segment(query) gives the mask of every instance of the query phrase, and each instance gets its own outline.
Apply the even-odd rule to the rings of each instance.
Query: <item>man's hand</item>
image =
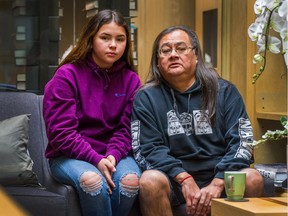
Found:
[[[194,214],[197,208],[199,200],[200,199],[199,194],[200,190],[198,186],[194,180],[193,177],[188,178],[182,182],[182,192],[184,197],[186,201],[186,213],[189,215]]]
[[[181,184],[182,188],[182,192],[184,197],[186,201],[186,211],[188,215],[192,215],[197,216],[202,215],[204,216],[210,213],[211,209],[211,204],[212,198],[216,198],[220,197],[222,192],[224,188],[224,180],[222,179],[213,179],[213,181],[207,186],[201,189],[199,189],[198,185],[197,185],[192,176],[188,178],[189,174],[185,172],[186,173],[181,173],[175,177],[175,181],[176,181]]]
[[[112,175],[116,170],[115,166],[108,159],[104,158],[102,159],[101,159],[97,166],[97,167],[105,178],[107,182],[108,186],[109,193],[112,194],[112,188],[116,187],[115,186],[114,182],[112,180]],[[112,157],[115,159],[113,156]]]
[[[211,210],[211,204],[212,198],[219,198],[224,188],[224,180],[215,178],[209,185],[201,189],[199,193],[196,194],[195,199],[195,200],[199,200],[199,202],[196,209],[195,210],[195,216],[202,215],[207,215]]]

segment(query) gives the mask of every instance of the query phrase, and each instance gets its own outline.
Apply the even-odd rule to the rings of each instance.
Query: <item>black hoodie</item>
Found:
[[[208,177],[211,178],[223,178],[225,170],[237,170],[249,167],[253,160],[252,148],[246,142],[253,142],[253,134],[251,125],[246,112],[244,103],[240,94],[234,85],[222,79],[219,79],[218,86],[216,114],[215,124],[211,126],[204,116],[208,111],[201,110],[201,85],[200,81],[195,82],[193,86],[185,92],[181,93],[172,89],[165,84],[158,86],[142,88],[135,97],[132,115],[132,123],[131,127],[133,140],[132,145],[135,158],[138,164],[143,170],[150,169],[156,169],[165,172],[169,177],[173,178],[180,173],[185,171],[190,173],[195,179],[201,181]]]

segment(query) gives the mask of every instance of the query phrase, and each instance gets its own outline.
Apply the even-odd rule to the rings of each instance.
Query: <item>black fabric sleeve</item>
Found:
[[[132,145],[135,158],[138,164],[143,170],[150,169],[156,169],[164,172],[172,178],[178,174],[185,171],[182,167],[182,162],[169,154],[169,147],[165,145],[162,130],[161,120],[157,119],[157,115],[155,112],[155,104],[151,103],[151,99],[144,92],[140,92],[135,98],[132,113],[132,123],[131,127],[132,131]]]

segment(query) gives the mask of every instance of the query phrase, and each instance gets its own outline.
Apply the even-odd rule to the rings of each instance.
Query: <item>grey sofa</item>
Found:
[[[29,124],[29,140],[28,147],[32,160],[34,161],[33,170],[35,172],[42,187],[25,187],[13,186],[3,187],[4,191],[17,203],[33,216],[80,216],[81,214],[80,206],[78,197],[73,187],[56,182],[51,176],[48,161],[45,157],[44,153],[47,143],[46,133],[42,115],[42,106],[43,96],[27,92],[9,92],[0,92],[0,121],[11,117],[23,114],[31,114],[31,118]],[[141,216],[138,200],[131,211],[130,216]],[[174,215],[185,215],[185,205],[184,205],[173,208]]]
[[[46,133],[42,115],[42,104],[43,96],[38,95],[26,92],[0,92],[0,121],[21,114],[31,114],[28,147],[30,155],[34,162],[33,169],[37,176],[42,187],[23,187],[15,186],[4,187],[5,192],[28,212],[33,216],[80,216],[81,214],[80,206],[78,197],[73,187],[56,182],[51,176],[48,161],[45,157],[44,153],[47,143]],[[274,194],[273,180],[265,179],[265,196],[273,196]],[[173,208],[174,216],[185,216],[185,204]],[[141,215],[138,202],[136,202],[129,216],[137,216]]]
[[[45,128],[42,117],[42,96],[26,92],[0,92],[0,120],[2,120],[22,114],[31,114],[31,117],[29,125],[29,140],[28,147],[31,158],[34,161],[33,170],[36,174],[42,186],[40,187],[8,186],[3,187],[4,191],[17,203],[33,216],[77,216],[81,215],[79,203],[77,195],[72,187],[58,183],[51,176],[48,161],[44,156],[44,152],[47,142]]]

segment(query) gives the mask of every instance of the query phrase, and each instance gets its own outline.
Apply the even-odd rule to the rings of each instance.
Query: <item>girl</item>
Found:
[[[50,159],[51,172],[54,178],[60,182],[74,186],[79,195],[83,215],[128,215],[138,193],[140,171],[131,154],[130,114],[135,93],[141,85],[139,78],[133,67],[129,29],[122,15],[112,10],[103,10],[90,19],[84,28],[75,47],[60,64],[54,76],[45,86],[43,108],[44,117],[49,142],[46,151],[46,157]]]

